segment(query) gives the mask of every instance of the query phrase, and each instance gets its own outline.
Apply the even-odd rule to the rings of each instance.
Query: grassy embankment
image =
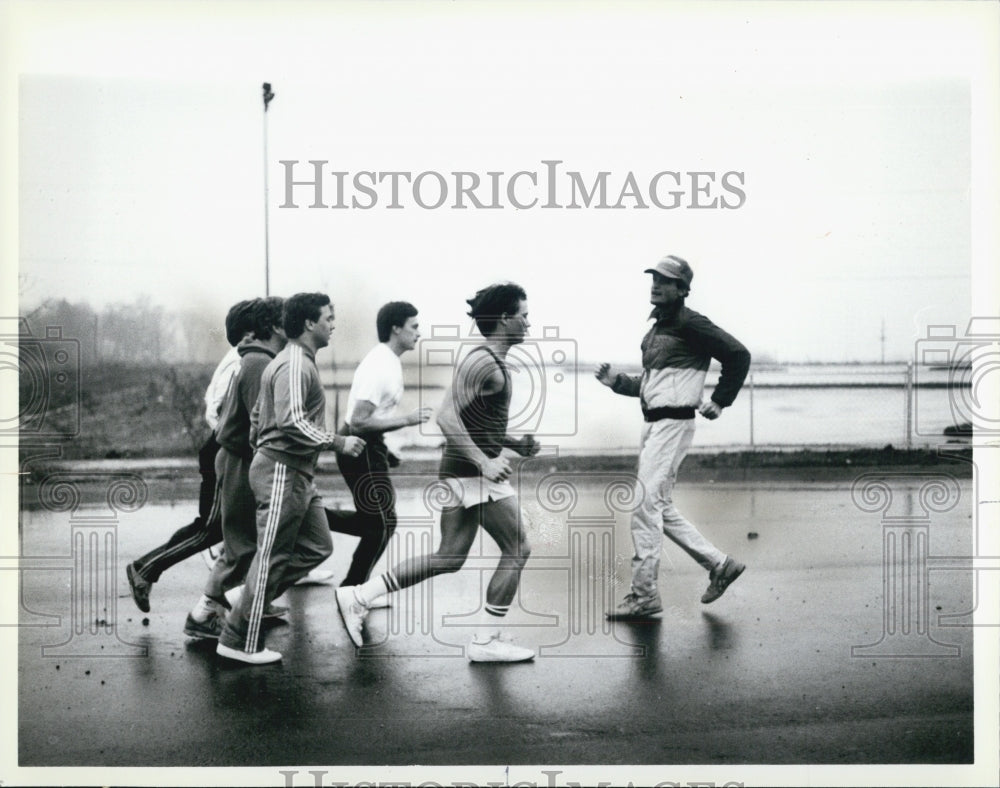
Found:
[[[46,404],[44,416],[36,431],[47,436],[61,434],[62,457],[66,459],[119,459],[193,456],[209,434],[204,419],[203,395],[211,377],[213,365],[138,367],[115,364],[105,364],[86,368],[66,386],[53,390]],[[32,393],[22,380],[21,393],[21,412],[34,410],[26,400]],[[33,431],[25,429],[24,438],[30,441]]]

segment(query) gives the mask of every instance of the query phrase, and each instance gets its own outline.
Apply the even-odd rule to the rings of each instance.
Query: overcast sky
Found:
[[[966,323],[972,311],[974,117],[985,96],[982,30],[967,4],[859,8],[798,5],[594,5],[575,8],[459,4],[282,6],[264,5],[93,7],[86,2],[21,8],[13,53],[18,66],[19,258],[25,304],[50,296],[106,304],[147,294],[170,309],[194,303],[221,316],[232,302],[264,291],[264,209],[262,81],[270,81],[276,94],[267,116],[271,290],[278,295],[317,288],[330,292],[338,309],[338,347],[343,358],[358,357],[374,339],[374,312],[387,299],[413,300],[425,325],[463,323],[464,299],[488,282],[510,278],[526,287],[535,334],[550,325],[577,342],[580,358],[634,361],[648,311],[648,267],[667,252],[686,257],[696,272],[689,305],[733,333],[758,355],[784,360],[878,360],[883,321],[887,359],[906,359],[929,324]],[[312,190],[297,187],[298,209],[284,208],[284,160],[298,160],[297,177],[311,177],[310,159],[324,160],[350,180],[357,171],[457,172],[544,172],[543,160],[561,160],[560,171],[577,170],[588,183],[605,170],[613,204],[630,170],[643,190],[661,170],[716,173],[711,198],[736,199],[718,186],[724,172],[740,172],[745,198],[736,209],[690,209],[690,188],[678,209],[544,209],[461,210],[420,208],[403,183],[403,210],[386,209],[386,184],[374,209],[310,209]]]

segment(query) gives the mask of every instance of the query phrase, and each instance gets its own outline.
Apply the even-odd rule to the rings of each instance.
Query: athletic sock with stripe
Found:
[[[388,572],[375,578],[373,578],[360,585],[355,587],[355,595],[364,605],[370,605],[375,599],[386,594],[391,591],[399,590],[399,585],[392,573]]]

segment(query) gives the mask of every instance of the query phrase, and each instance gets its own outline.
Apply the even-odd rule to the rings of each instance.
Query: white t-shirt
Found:
[[[238,351],[238,347],[232,347],[222,359],[214,372],[212,378],[205,395],[206,410],[205,415],[206,420],[213,431],[217,428],[220,409],[231,381],[241,366],[241,357]]]
[[[360,401],[367,401],[376,406],[372,416],[379,418],[391,416],[402,397],[404,390],[402,368],[399,357],[384,343],[379,343],[365,356],[355,371],[347,403],[345,420],[351,427],[356,404]]]

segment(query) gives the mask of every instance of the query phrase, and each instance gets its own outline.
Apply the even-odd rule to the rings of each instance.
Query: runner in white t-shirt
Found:
[[[379,310],[376,321],[379,343],[365,357],[356,369],[348,399],[345,423],[338,433],[362,437],[366,442],[364,451],[357,457],[337,454],[338,466],[353,495],[356,513],[327,512],[331,530],[361,537],[342,585],[357,585],[366,581],[385,549],[396,527],[395,492],[389,474],[390,454],[383,437],[386,432],[426,422],[432,414],[431,408],[420,408],[402,417],[395,412],[404,390],[400,355],[414,348],[420,337],[416,307],[406,302],[389,302]]]

